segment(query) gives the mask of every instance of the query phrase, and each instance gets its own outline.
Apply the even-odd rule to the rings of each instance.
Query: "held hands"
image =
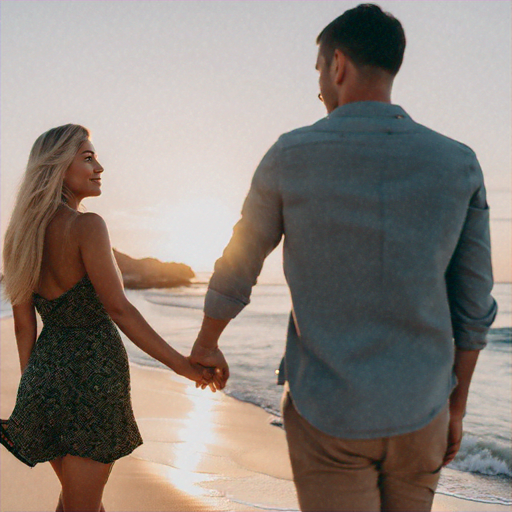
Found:
[[[203,390],[208,384],[213,392],[217,389],[222,390],[226,385],[227,381],[229,378],[229,368],[224,356],[219,348],[206,348],[202,346],[196,341],[189,357],[192,364],[196,364],[210,371],[214,370],[213,374],[212,381],[204,383],[205,382],[196,382],[196,387],[201,386]]]
[[[223,389],[226,385],[229,375],[229,368],[224,356],[218,346],[218,340],[221,334],[230,321],[229,319],[215,319],[204,315],[203,321],[200,331],[192,349],[191,354],[188,359],[191,365],[197,365],[211,372],[208,376],[210,380],[204,378],[200,381],[196,380],[196,387],[201,386],[202,390],[208,385],[213,391]]]
[[[208,368],[199,364],[193,363],[189,357],[179,356],[182,358],[180,366],[175,372],[195,382],[197,387],[201,386],[203,390],[206,386],[210,386],[211,390],[215,393],[216,389],[213,382],[215,370],[214,368]]]
[[[190,356],[184,358],[186,359],[190,371],[183,375],[196,383],[196,387],[197,389],[200,385],[202,390],[208,386],[209,386],[214,394],[217,389],[213,381],[215,372],[215,368],[207,368],[199,364],[194,363],[190,360]]]

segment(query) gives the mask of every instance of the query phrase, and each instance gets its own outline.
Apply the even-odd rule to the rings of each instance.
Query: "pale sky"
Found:
[[[187,263],[197,271],[210,270],[228,241],[257,164],[281,133],[312,123],[326,114],[318,98],[315,37],[332,19],[361,2],[296,0],[164,1],[47,1],[1,0],[0,5],[0,124],[1,230],[4,235],[18,184],[34,140],[49,128],[71,122],[89,127],[100,161],[105,168],[101,197],[84,200],[85,206],[106,218],[115,248],[136,257],[150,256]],[[405,0],[375,2],[395,15],[404,26],[408,42],[403,66],[395,82],[393,102],[402,106],[414,120],[471,146],[477,153],[485,175],[491,209],[494,267],[497,281],[511,281],[511,2],[506,0]],[[265,267],[265,275],[279,277],[280,252],[279,248]]]

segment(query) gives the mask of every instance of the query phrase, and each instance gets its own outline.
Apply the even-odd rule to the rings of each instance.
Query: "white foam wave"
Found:
[[[13,315],[12,308],[9,302],[8,302],[2,298],[1,302],[0,303],[0,317],[3,318],[11,317]]]
[[[274,512],[300,512],[294,508],[280,508],[273,506],[254,503],[238,499],[232,498],[228,498],[231,502],[260,509],[262,510],[266,510]]]
[[[0,313],[0,318],[8,318],[13,316],[12,310],[1,310]]]
[[[469,435],[464,437],[460,451],[456,458],[450,465],[451,468],[463,471],[485,475],[494,476],[501,476],[512,477],[512,455],[510,446],[503,446],[494,441],[483,440]]]
[[[185,298],[176,297],[162,298],[158,298],[147,296],[145,301],[158,305],[172,307],[190,309],[198,310],[202,310],[204,305],[204,298],[199,298],[202,300],[195,300],[192,298],[183,297]]]
[[[441,494],[446,496],[450,496],[455,498],[472,502],[479,503],[494,504],[508,506],[512,504],[512,501],[510,500],[497,497],[475,498],[470,497],[464,494],[453,492],[446,491],[438,489],[436,490],[436,494]]]

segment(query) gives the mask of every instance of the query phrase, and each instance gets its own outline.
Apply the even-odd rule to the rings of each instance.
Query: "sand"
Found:
[[[103,502],[107,512],[152,511],[213,511],[298,510],[283,430],[270,424],[271,416],[258,407],[238,401],[221,393],[197,390],[194,385],[168,371],[131,364],[132,403],[144,443],[130,455],[116,462],[105,489]],[[60,489],[60,484],[49,463],[38,464],[35,468],[28,468],[2,447],[0,451],[0,512],[55,511]],[[12,319],[0,320],[0,418],[8,418],[14,406],[20,373]],[[511,511],[510,507],[478,503],[437,494],[433,511]]]

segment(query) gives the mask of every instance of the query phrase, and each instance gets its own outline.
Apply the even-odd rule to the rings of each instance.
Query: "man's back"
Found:
[[[378,102],[357,102],[340,107],[318,123],[283,135],[263,160],[256,173],[235,234],[212,278],[206,311],[214,317],[225,296],[246,303],[264,257],[275,246],[284,232],[284,270],[291,291],[294,313],[291,317],[286,354],[286,374],[297,411],[314,426],[331,435],[348,438],[381,437],[420,429],[436,416],[445,404],[455,383],[452,373],[454,346],[452,338],[463,348],[480,349],[486,343],[480,333],[495,315],[495,304],[489,294],[492,284],[489,258],[464,249],[455,251],[464,230],[478,229],[479,243],[488,243],[488,213],[482,174],[473,151],[412,121],[400,107]],[[466,272],[462,284],[459,278],[461,271]],[[235,281],[239,288],[233,293]]]
[[[283,135],[268,152],[256,170],[240,219],[208,285],[202,325],[190,359],[206,366],[215,366],[222,386],[230,373],[217,341],[225,326],[246,306],[264,260],[284,236],[284,268],[293,301],[285,355],[285,378],[288,382],[283,395],[282,410],[294,479],[302,511],[430,511],[441,467],[451,462],[460,448],[469,387],[479,353],[496,312],[496,304],[490,294],[492,287],[488,210],[482,173],[472,150],[413,122],[401,108],[391,104],[393,82],[402,64],[406,42],[403,26],[393,15],[372,4],[361,4],[333,20],[318,35],[317,69],[321,99],[329,115],[314,125]]]

